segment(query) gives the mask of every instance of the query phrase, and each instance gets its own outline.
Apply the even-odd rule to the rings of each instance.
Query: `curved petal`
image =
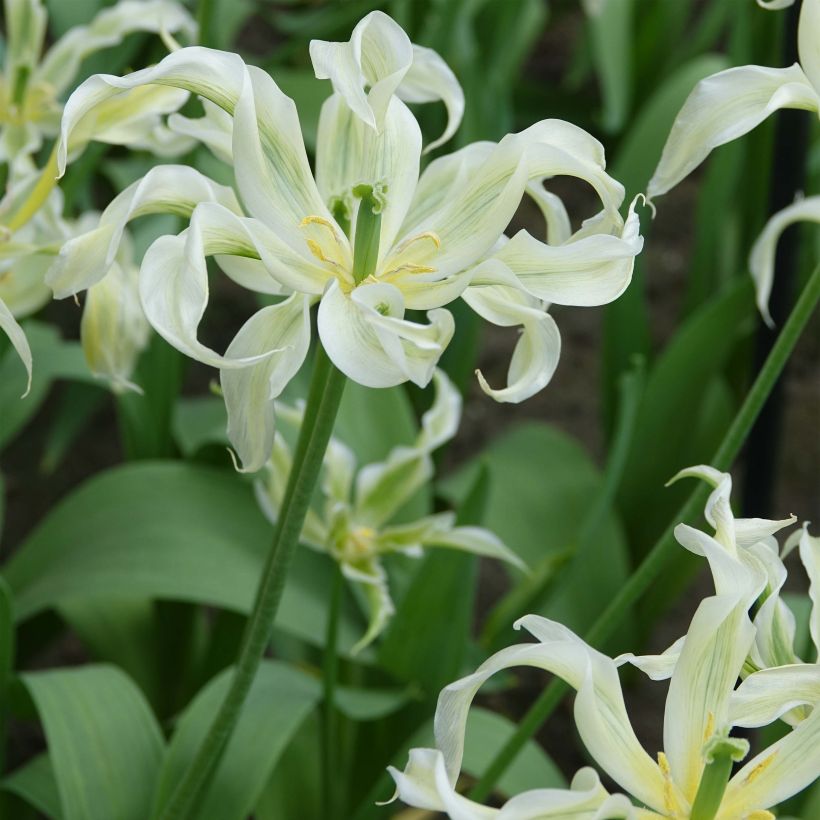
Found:
[[[316,78],[331,80],[335,92],[341,95],[358,117],[377,132],[382,130],[386,111],[391,98],[409,70],[413,60],[413,48],[408,36],[394,20],[381,11],[374,11],[364,17],[353,29],[350,40],[342,43],[312,40],[309,48]]]
[[[778,804],[801,791],[816,780],[820,765],[820,709],[815,708],[811,714],[786,736],[747,762],[732,778],[727,786],[721,806],[720,818],[748,817],[754,810],[762,810]]]
[[[36,79],[50,84],[57,96],[70,86],[84,58],[95,51],[117,45],[131,32],[175,33],[182,32],[191,37],[196,35],[196,23],[183,6],[169,0],[124,0],[113,7],[103,10],[87,25],[74,27],[48,50],[35,74]]]
[[[88,288],[103,278],[115,260],[126,225],[130,220],[152,213],[171,213],[188,217],[200,202],[217,202],[234,212],[241,212],[231,189],[216,183],[188,166],[168,165],[154,167],[141,179],[129,186],[112,201],[101,215],[98,226],[92,230],[70,240],[64,244],[57,259],[47,274],[46,281],[54,291],[55,298],[63,298]]]
[[[12,82],[17,71],[22,68],[33,69],[39,60],[47,28],[47,11],[40,0],[4,0],[6,53],[5,58],[5,82]]]
[[[317,134],[316,182],[324,200],[344,209],[350,226],[350,237],[355,236],[356,210],[351,188],[361,183],[376,185],[385,191],[385,203],[381,213],[380,258],[384,258],[389,252],[410,205],[418,178],[421,147],[421,134],[418,124],[406,105],[396,98],[391,99],[385,114],[383,131],[378,135],[353,113],[341,96],[334,94],[323,104]]]
[[[574,777],[569,789],[538,789],[525,792],[512,798],[500,809],[485,807],[458,794],[448,778],[444,757],[438,749],[410,749],[408,764],[402,773],[392,766],[387,768],[397,787],[396,796],[408,805],[427,810],[445,812],[453,820],[486,820],[491,817],[500,820],[540,820],[547,817],[556,820],[602,820],[606,818],[631,818],[640,816],[623,795],[608,795],[595,771],[589,768],[581,769]]]
[[[730,703],[729,720],[734,726],[757,727],[768,725],[795,707],[807,705],[814,708],[820,705],[820,664],[793,664],[758,671],[749,675],[732,695]]]
[[[93,374],[108,380],[115,392],[129,389],[142,391],[130,381],[139,355],[148,342],[150,328],[140,305],[138,289],[138,270],[132,266],[119,264],[115,261],[110,268],[109,275],[89,289],[86,296],[80,327],[81,343],[86,360]]]
[[[425,153],[431,151],[449,140],[457,130],[462,120],[465,104],[463,91],[455,75],[438,53],[431,49],[413,44],[413,62],[396,92],[399,98],[409,103],[426,103],[440,100],[444,102],[448,117],[446,129],[440,137],[426,146]]]
[[[671,680],[666,703],[664,721],[664,747],[674,780],[688,801],[694,800],[704,767],[702,747],[712,734],[727,728],[729,700],[754,638],[754,629],[748,618],[747,610],[750,602],[746,597],[727,594],[705,599],[700,604],[692,620]]]
[[[472,674],[446,687],[440,694],[434,723],[437,745],[442,750],[450,783],[454,783],[461,767],[466,722],[470,703],[481,685],[496,672],[519,665],[541,668],[562,678],[578,692],[574,711],[576,724],[585,746],[597,763],[623,788],[650,807],[663,811],[665,806],[664,794],[669,785],[658,766],[642,748],[629,722],[614,661],[590,647],[569,630],[558,623],[530,614],[517,622],[516,627],[524,626],[540,642],[509,647],[493,655]]]
[[[244,367],[265,356],[233,358],[221,356],[197,340],[197,329],[208,301],[207,254],[225,254],[261,258],[269,271],[291,271],[290,275],[301,276],[309,282],[315,271],[277,243],[276,237],[254,220],[237,217],[233,212],[215,203],[200,203],[193,212],[189,228],[178,236],[162,236],[154,242],[145,254],[140,275],[140,294],[146,315],[154,328],[171,344],[187,355],[212,366],[222,368]],[[295,268],[302,263],[302,272]]]
[[[798,27],[798,50],[800,63],[806,75],[818,93],[820,93],[820,39],[817,34],[820,30],[820,2],[816,0],[803,0]]]
[[[25,334],[4,302],[0,299],[0,329],[6,334],[15,350],[23,363],[27,373],[27,385],[23,397],[27,395],[31,387],[32,371],[32,353]]]
[[[631,281],[635,257],[642,250],[643,238],[639,235],[640,224],[633,202],[621,236],[592,235],[561,245],[549,245],[537,240],[524,230],[520,231],[495,254],[517,277],[526,291],[539,299],[558,304],[585,306],[608,304],[622,294]]]
[[[781,234],[790,225],[799,221],[809,221],[820,222],[820,196],[814,196],[796,202],[780,211],[770,218],[752,248],[749,258],[749,267],[755,285],[757,306],[768,327],[775,327],[769,311],[768,305],[774,279],[776,247]]]
[[[657,681],[668,680],[674,673],[686,636],[682,636],[659,655],[635,655],[631,653],[625,653],[616,657],[614,661],[618,666],[627,663],[641,670],[651,679]]]
[[[404,306],[401,291],[386,283],[362,284],[346,295],[335,279],[321,300],[318,316],[318,329],[323,345],[336,366],[352,379],[367,387],[389,387],[408,381],[424,387],[430,381],[436,364],[453,335],[454,322],[450,313],[445,310],[428,311],[429,325],[422,325],[404,319]]]
[[[201,100],[205,112],[203,116],[198,118],[189,118],[177,113],[171,115],[168,119],[168,127],[173,131],[196,140],[207,146],[216,157],[228,165],[233,165],[232,145],[233,137],[233,118],[222,108],[206,99]]]
[[[309,309],[312,299],[300,294],[295,294],[281,303],[263,308],[253,315],[242,327],[226,350],[226,359],[245,360],[264,355],[262,360],[250,367],[221,370],[220,379],[228,416],[228,436],[243,466],[242,472],[253,472],[260,469],[270,457],[274,438],[274,402],[302,365],[307,354],[311,337]]]
[[[812,606],[809,626],[811,637],[820,661],[820,537],[815,537],[810,535],[805,524],[799,542],[799,553],[809,578],[809,595]]]
[[[497,278],[491,275],[482,280],[477,273],[478,284],[468,287],[462,295],[463,300],[484,319],[499,326],[521,326],[521,334],[516,346],[509,366],[506,387],[497,389],[490,387],[480,370],[475,371],[482,390],[497,401],[518,403],[530,397],[545,387],[551,379],[560,360],[561,340],[557,326],[548,312],[531,296],[511,284],[496,284]],[[518,284],[508,271],[506,280]],[[490,269],[485,265],[484,270]]]
[[[536,183],[527,184],[527,194],[532,198],[544,217],[546,225],[545,241],[551,245],[560,245],[568,241],[572,235],[571,222],[565,206],[560,197],[546,190],[540,182]]]
[[[712,150],[749,132],[772,113],[781,108],[796,108],[817,111],[820,101],[817,92],[796,63],[789,68],[770,68],[752,65],[732,68],[717,73],[699,82],[686,100],[674,123],[647,191],[647,197],[653,198],[669,191],[700,164]]]
[[[369,612],[366,632],[351,649],[351,654],[355,655],[372,643],[384,630],[395,611],[395,607],[391,598],[387,581],[387,575],[380,561],[376,557],[359,561],[354,564],[343,562],[340,566],[345,577],[358,585],[364,594]]]
[[[423,533],[419,543],[424,547],[441,547],[459,550],[481,556],[505,561],[526,572],[528,568],[522,559],[508,547],[492,532],[484,528],[472,526],[451,527],[447,528],[431,528]]]

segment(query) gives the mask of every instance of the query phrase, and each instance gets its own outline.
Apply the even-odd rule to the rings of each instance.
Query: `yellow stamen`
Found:
[[[775,820],[776,816],[772,813],[766,810],[753,810],[750,814],[746,815],[746,820]]]
[[[396,249],[396,254],[400,254],[409,246],[420,241],[428,240],[433,242],[434,245],[438,250],[441,246],[441,241],[438,235],[435,232],[427,231],[422,233],[412,236],[402,242]]]
[[[306,242],[310,251],[316,258],[337,268],[341,266],[336,262],[325,255],[319,243],[312,239],[307,239]]]
[[[664,807],[668,816],[673,817],[677,817],[677,801],[675,797],[671,775],[671,768],[665,753],[661,751],[657,753],[658,765],[664,778],[664,786],[663,791]]]
[[[764,760],[757,764],[747,776],[744,780],[744,784],[748,785],[760,776],[771,764],[776,756],[777,752],[775,751]]]
[[[382,275],[385,277],[389,277],[401,272],[407,272],[413,274],[419,274],[432,273],[436,271],[436,268],[427,266],[410,263],[405,263],[389,270]]]

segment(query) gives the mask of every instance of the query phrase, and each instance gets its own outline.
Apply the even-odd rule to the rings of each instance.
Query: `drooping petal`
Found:
[[[461,412],[461,397],[454,385],[440,369],[434,371],[435,396],[433,405],[422,417],[420,433],[412,446],[401,445],[393,448],[384,461],[368,464],[361,469],[356,479],[355,492],[355,516],[357,520],[376,529],[391,519],[431,477],[433,469],[430,453],[454,436],[457,430]]]
[[[24,365],[27,373],[27,385],[23,396],[27,395],[31,387],[32,369],[32,353],[25,334],[4,302],[0,299],[0,328],[8,337]]]
[[[243,466],[242,472],[252,472],[261,469],[270,456],[274,438],[274,402],[302,365],[309,349],[310,339],[310,322],[309,309],[312,299],[296,293],[281,303],[263,308],[253,315],[242,327],[226,350],[226,359],[245,360],[264,355],[262,360],[249,367],[220,370],[220,379],[228,416],[228,436]]]
[[[804,526],[799,543],[799,553],[809,578],[809,595],[812,605],[809,628],[812,640],[820,661],[820,537],[811,536],[808,531],[807,525]]]
[[[732,778],[728,784],[721,806],[721,817],[747,817],[755,810],[763,810],[776,805],[801,791],[817,779],[817,774],[820,769],[820,709],[814,708],[811,714],[787,735],[747,762]]]
[[[462,119],[465,105],[463,91],[455,75],[438,53],[429,48],[413,44],[413,62],[397,90],[398,98],[411,103],[426,103],[440,100],[444,102],[448,117],[447,125],[442,135],[425,147],[425,154],[448,141],[457,130]]]
[[[730,704],[729,719],[733,725],[745,727],[758,727],[767,725],[796,707],[803,706],[816,707],[820,702],[820,664],[791,664],[758,671],[749,675],[732,695]]]
[[[233,135],[233,118],[226,111],[207,99],[203,99],[202,103],[205,114],[198,118],[189,118],[177,113],[171,115],[168,119],[168,126],[171,130],[194,139],[208,147],[217,158],[229,165],[233,163],[232,149]]]
[[[704,767],[703,746],[712,734],[728,728],[728,707],[731,694],[754,638],[754,630],[746,612],[751,602],[747,597],[725,594],[703,600],[694,615],[671,679],[664,716],[664,747],[674,779],[688,801],[694,800]]]
[[[198,341],[197,330],[208,302],[208,277],[206,259],[207,255],[233,255],[260,259],[273,277],[283,275],[295,278],[300,286],[293,289],[301,293],[318,294],[323,286],[323,272],[282,245],[275,234],[255,220],[241,217],[217,203],[199,203],[192,214],[189,228],[177,236],[162,236],[155,241],[145,254],[140,275],[140,295],[146,315],[151,324],[168,342],[187,355],[209,365],[220,368],[244,367],[265,357],[261,355],[248,357],[221,356]]]
[[[820,2],[816,0],[803,0],[798,27],[798,50],[800,62],[804,72],[816,91],[820,94],[820,39],[817,34],[820,30]]]
[[[232,190],[213,181],[188,166],[167,165],[154,167],[141,179],[131,185],[113,199],[101,216],[98,227],[66,242],[46,278],[56,298],[63,298],[90,287],[104,277],[116,258],[125,227],[130,220],[152,213],[170,213],[188,217],[200,202],[217,202],[236,213],[242,213]]]
[[[380,258],[387,255],[408,210],[418,178],[421,147],[421,132],[415,119],[405,104],[394,98],[390,100],[385,114],[383,131],[378,134],[361,120],[348,106],[341,96],[334,94],[323,104],[318,127],[316,177],[318,187],[326,203],[336,203],[345,210],[350,226],[350,236],[355,236],[355,218],[357,210],[351,193],[354,186],[365,183],[383,188],[385,203],[381,212]]]
[[[635,257],[642,250],[643,238],[639,235],[640,224],[633,202],[621,236],[601,234],[589,236],[557,246],[540,242],[524,230],[520,231],[498,251],[495,257],[504,263],[517,277],[526,291],[539,299],[558,304],[586,306],[607,304],[621,295],[631,281]]]
[[[122,0],[116,6],[102,10],[89,24],[74,27],[49,49],[35,75],[38,80],[50,83],[57,96],[70,86],[84,59],[93,52],[116,45],[129,34],[137,31],[174,34],[181,32],[192,38],[196,33],[196,23],[183,6],[169,0]]]
[[[615,665],[613,661],[590,647],[568,629],[557,623],[531,614],[517,622],[516,627],[525,626],[540,642],[509,647],[493,655],[472,674],[446,687],[440,694],[434,723],[437,744],[443,754],[450,783],[454,783],[461,767],[466,722],[470,703],[481,685],[496,672],[519,665],[533,666],[556,674],[578,691],[574,708],[576,724],[585,746],[594,759],[620,786],[650,807],[663,812],[665,804],[664,794],[673,797],[659,767],[642,748],[629,722]]]
[[[409,70],[413,60],[413,47],[407,35],[393,19],[381,11],[374,11],[364,17],[355,27],[348,42],[330,42],[313,39],[310,44],[310,54],[316,78],[330,80],[336,93],[340,94],[356,115],[377,132],[382,130],[386,111],[391,98]]]
[[[349,504],[356,470],[356,456],[350,448],[337,439],[331,438],[328,444],[323,463],[322,482],[322,491],[331,503]]]
[[[544,217],[546,225],[545,241],[551,245],[560,245],[569,240],[572,234],[571,222],[565,206],[560,197],[546,190],[541,183],[531,183],[527,185],[527,194],[532,198]]]
[[[461,526],[448,529],[443,528],[439,530],[431,529],[424,533],[421,542],[423,547],[442,547],[459,550],[486,557],[505,561],[526,572],[528,567],[519,556],[503,543],[500,538],[490,531],[484,528],[472,526]]]
[[[121,265],[115,261],[110,267],[109,275],[87,290],[80,328],[80,337],[86,360],[93,374],[109,381],[114,392],[131,389],[142,392],[131,380],[138,356],[148,342],[150,328],[140,305],[138,289],[138,269],[132,265]]]
[[[636,818],[640,816],[623,795],[608,795],[595,771],[589,768],[581,769],[574,777],[569,789],[538,789],[525,792],[512,798],[500,809],[485,807],[458,794],[448,778],[444,757],[438,749],[410,749],[408,764],[403,772],[391,766],[387,768],[397,787],[396,797],[408,805],[427,810],[444,812],[453,820],[539,820],[544,817],[559,820],[602,820],[606,818]]]
[[[658,165],[648,187],[647,194],[650,199],[666,193],[698,166],[712,150],[749,132],[772,113],[781,108],[795,108],[818,111],[820,97],[797,64],[787,68],[770,68],[752,65],[732,68],[717,73],[699,82],[686,100],[673,125]]]
[[[404,305],[401,292],[391,285],[383,283],[362,284],[346,296],[335,279],[321,300],[318,317],[318,330],[324,346],[334,364],[354,381],[368,387],[389,387],[408,381],[424,387],[430,381],[436,364],[453,335],[455,323],[447,310],[428,311],[429,325],[422,325],[404,319]]]
[[[466,303],[487,321],[500,326],[521,326],[521,334],[514,351],[509,367],[506,387],[495,389],[488,384],[480,370],[476,372],[482,390],[497,401],[517,403],[529,398],[548,384],[557,366],[560,357],[561,341],[560,334],[554,320],[535,298],[521,290],[511,272],[494,270],[491,274],[485,265],[485,273],[474,277],[477,283],[467,288],[462,296]]]
[[[770,218],[752,248],[749,258],[749,268],[755,285],[757,306],[768,327],[775,327],[769,311],[769,300],[774,280],[776,247],[780,236],[787,227],[795,222],[806,221],[820,222],[820,195],[800,200],[780,211]]]
[[[385,628],[389,620],[396,611],[389,590],[385,571],[378,558],[361,559],[354,564],[346,562],[341,563],[341,569],[346,578],[358,584],[364,594],[369,611],[367,630],[360,640],[352,647],[351,653],[355,655],[374,641]]]

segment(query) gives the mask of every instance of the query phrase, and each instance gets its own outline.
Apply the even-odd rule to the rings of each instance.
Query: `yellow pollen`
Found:
[[[709,712],[708,714],[707,723],[704,732],[703,741],[704,745],[714,733],[715,722],[713,713]]]
[[[403,271],[413,274],[418,274],[431,273],[436,271],[436,268],[427,266],[410,263],[405,263],[385,272],[384,276],[390,276]]]
[[[408,238],[399,245],[396,249],[396,253],[400,254],[409,246],[420,241],[428,240],[433,242],[433,243],[437,249],[441,247],[441,241],[438,235],[435,232],[427,231]]]
[[[658,752],[657,757],[658,761],[658,765],[664,778],[663,796],[665,811],[669,817],[677,817],[678,808],[676,799],[674,794],[671,776],[671,768],[667,757],[664,752]]]
[[[300,223],[300,227],[305,227],[312,224],[318,224],[329,229],[335,236],[335,228],[329,220],[323,217],[315,215],[310,215],[303,218]]]
[[[744,780],[744,785],[747,785],[754,781],[764,771],[769,767],[776,756],[777,752],[775,751],[764,760],[757,764],[747,776]]]
[[[776,816],[772,813],[766,810],[756,810],[745,816],[747,820],[775,820]]]
[[[306,242],[311,253],[318,259],[335,267],[340,267],[338,263],[333,260],[326,257],[319,243],[312,239],[307,239]]]

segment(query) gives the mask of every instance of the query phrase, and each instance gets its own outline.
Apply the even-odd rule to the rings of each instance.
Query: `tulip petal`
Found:
[[[814,707],[820,703],[820,664],[791,664],[758,671],[749,675],[732,695],[730,703],[729,718],[733,726],[758,727],[768,725],[795,707],[806,705]]]
[[[274,402],[302,365],[309,349],[310,339],[310,298],[299,294],[295,294],[281,303],[263,308],[253,315],[243,326],[226,350],[226,359],[247,360],[257,356],[265,356],[262,360],[250,367],[221,370],[220,379],[228,415],[228,436],[243,466],[242,472],[253,472],[260,469],[270,457],[274,438]]]
[[[155,167],[113,199],[101,216],[97,228],[65,242],[56,261],[46,276],[46,282],[53,289],[55,298],[63,298],[85,289],[100,281],[114,263],[126,225],[130,220],[152,213],[171,213],[182,216],[190,215],[198,203],[205,202],[218,202],[234,212],[241,212],[232,189],[216,183],[189,166],[167,165]]]
[[[385,114],[383,131],[378,135],[351,110],[341,96],[334,94],[323,104],[318,127],[316,177],[318,187],[325,201],[337,203],[347,211],[351,237],[355,235],[355,217],[357,212],[351,191],[354,186],[365,183],[383,188],[385,201],[381,214],[380,258],[388,253],[407,212],[418,180],[421,145],[421,132],[415,119],[405,104],[394,98],[390,100]]]
[[[651,679],[655,681],[667,680],[673,676],[686,636],[682,636],[659,655],[635,655],[631,653],[625,653],[613,659],[617,666],[627,663],[639,669]]]
[[[334,364],[348,376],[362,385],[372,387],[389,387],[408,381],[424,387],[430,381],[436,364],[453,335],[454,323],[451,314],[445,310],[428,311],[429,325],[422,325],[404,319],[404,305],[401,293],[397,288],[385,283],[364,284],[357,287],[347,296],[340,287],[338,281],[334,280],[321,300],[318,317],[318,330],[324,346]]]
[[[84,59],[93,52],[116,45],[129,34],[138,31],[171,34],[181,32],[192,38],[196,33],[196,23],[182,5],[168,0],[124,0],[113,7],[104,9],[87,25],[77,26],[71,29],[49,49],[35,75],[37,80],[49,83],[57,96],[70,86]]]
[[[728,594],[705,599],[701,602],[692,620],[670,683],[664,717],[664,747],[674,780],[690,803],[694,799],[704,767],[702,747],[712,734],[727,728],[729,699],[754,638],[754,629],[748,618],[747,611],[751,602],[748,597]]]
[[[433,528],[424,533],[420,543],[422,547],[441,547],[459,550],[486,557],[505,561],[526,572],[528,568],[524,561],[508,547],[492,532],[484,528],[472,526],[462,526],[447,529],[445,528],[437,530]]]
[[[206,99],[201,99],[205,114],[198,118],[189,118],[177,113],[171,115],[168,119],[168,127],[173,131],[192,138],[208,147],[215,156],[228,165],[233,165],[232,143],[233,139],[233,118],[223,109]]]
[[[769,311],[769,301],[774,279],[776,247],[780,236],[787,227],[795,222],[806,221],[820,222],[820,195],[800,200],[778,212],[770,218],[752,248],[749,259],[749,267],[755,285],[757,306],[768,327],[775,327]]]
[[[342,96],[348,105],[362,121],[378,132],[382,130],[386,111],[391,98],[407,73],[413,61],[413,47],[407,35],[393,19],[381,11],[374,11],[364,17],[355,27],[348,42],[330,42],[313,39],[310,44],[310,55],[317,79],[330,79],[336,93]]]
[[[87,290],[80,329],[82,348],[89,367],[94,375],[108,380],[115,392],[126,390],[142,391],[130,380],[139,355],[148,342],[150,328],[139,301],[137,268],[130,265],[121,265],[115,261],[104,279]]]
[[[564,305],[589,306],[607,304],[622,294],[631,281],[635,257],[642,250],[643,240],[639,233],[640,225],[633,203],[621,236],[592,235],[558,246],[546,244],[537,240],[524,230],[520,231],[494,255],[518,277],[523,288],[538,299]]]
[[[820,765],[820,709],[815,707],[810,715],[788,734],[747,762],[732,778],[728,784],[721,805],[721,815],[727,817],[747,817],[755,810],[759,811],[777,805],[816,781]]]
[[[367,631],[352,648],[350,653],[355,655],[373,642],[384,630],[389,620],[396,610],[389,592],[386,573],[378,558],[368,558],[354,563],[344,562],[340,565],[345,577],[357,584],[364,594],[369,611]]]
[[[496,389],[490,387],[480,370],[476,372],[482,390],[497,401],[518,403],[530,397],[547,385],[555,371],[560,357],[561,339],[557,326],[548,312],[530,295],[509,284],[478,284],[467,287],[462,297],[468,305],[487,321],[500,326],[521,326],[522,331],[511,360],[508,372],[507,387]],[[517,282],[508,270],[505,281]],[[489,276],[482,281],[492,282],[498,281],[495,276]]]
[[[425,147],[425,154],[448,141],[455,133],[462,120],[465,104],[463,91],[455,75],[443,59],[433,49],[413,44],[413,62],[397,90],[398,97],[406,102],[415,103],[426,103],[440,100],[444,102],[448,117],[447,125],[442,135]]]
[[[712,150],[749,132],[776,110],[783,108],[796,108],[817,111],[820,101],[817,93],[799,66],[795,64],[787,68],[770,68],[752,65],[732,68],[717,73],[699,82],[686,100],[673,125],[658,165],[648,186],[647,195],[651,198],[665,194],[696,168]]]
[[[804,0],[800,10],[800,17],[798,25],[798,52],[801,66],[807,77],[818,93],[820,93],[820,40],[817,35],[820,30],[820,2],[816,0]]]
[[[810,634],[820,660],[820,537],[811,536],[808,532],[807,526],[804,526],[799,543],[799,553],[809,578],[809,595],[812,605],[810,620]]]
[[[590,647],[568,629],[557,623],[538,616],[529,615],[517,622],[516,627],[524,626],[539,642],[508,647],[493,655],[472,674],[446,687],[440,694],[434,724],[437,744],[443,754],[450,783],[454,784],[461,766],[467,716],[470,704],[481,685],[496,672],[519,665],[541,668],[562,678],[578,692],[574,709],[576,725],[586,748],[599,765],[623,788],[650,807],[663,812],[666,805],[664,795],[669,786],[658,766],[642,748],[629,722],[614,661]]]
[[[25,334],[4,302],[0,299],[0,329],[6,334],[25,367],[27,374],[27,385],[23,397],[27,395],[31,387],[32,371],[32,353]]]

